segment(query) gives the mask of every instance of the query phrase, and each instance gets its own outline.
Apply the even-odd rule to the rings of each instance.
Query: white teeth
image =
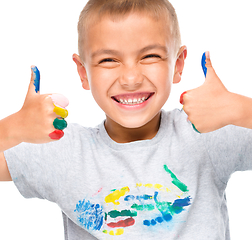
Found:
[[[127,99],[129,100],[125,99],[121,99],[119,100],[121,104],[132,105],[143,103],[147,98],[145,97],[141,97],[143,98],[137,98],[139,99],[133,98],[135,99]]]

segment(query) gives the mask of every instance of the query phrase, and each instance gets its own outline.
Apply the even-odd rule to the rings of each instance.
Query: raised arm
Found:
[[[183,109],[187,114],[189,119],[193,125],[194,129],[201,133],[211,132],[227,125],[234,125],[238,126],[252,129],[252,110],[251,106],[252,102],[252,98],[233,93],[228,91],[223,84],[215,72],[210,60],[209,51],[203,55],[202,61],[202,65],[204,73],[206,77],[205,82],[199,87],[195,89],[187,91],[181,95],[181,102],[184,106]]]
[[[41,95],[39,91],[40,73],[36,67],[32,67],[32,72],[31,79],[25,101],[20,111],[11,115],[4,119],[0,120],[0,181],[10,181],[11,177],[8,168],[3,152],[23,142],[40,144],[58,140],[64,135],[62,130],[68,125],[64,119],[69,114],[65,108],[68,104],[68,100],[64,96],[57,94],[47,94]]]
[[[0,181],[12,181],[12,179],[7,165],[3,152],[0,152]]]

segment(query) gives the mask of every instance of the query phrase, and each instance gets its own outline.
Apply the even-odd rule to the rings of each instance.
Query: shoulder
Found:
[[[95,127],[85,127],[79,124],[73,123],[72,123],[64,130],[65,134],[63,138],[61,139],[59,144],[67,147],[71,146],[72,149],[76,147],[77,148],[83,148],[81,147],[85,146],[86,152],[88,148],[92,146],[92,148],[99,146],[99,145],[101,141],[101,137],[103,129],[103,127],[102,129],[103,123]]]
[[[94,127],[85,127],[79,124],[75,123],[70,123],[66,129],[64,130],[65,134],[64,138],[65,137],[67,138],[80,137],[84,138],[86,137],[90,137],[92,135],[96,135],[100,130],[100,126]]]
[[[162,120],[165,120],[169,125],[169,123],[176,124],[184,124],[185,122],[188,123],[187,119],[187,115],[186,114],[183,110],[184,109],[179,110],[181,109],[175,109],[171,111],[168,111],[162,110]]]
[[[189,134],[193,136],[191,137],[199,137],[200,134],[195,131],[192,126],[191,122],[189,121],[187,116],[183,109],[175,109],[171,111],[166,111],[162,110],[162,121],[165,126],[169,129],[166,129],[170,132],[172,132],[176,135],[187,135]]]

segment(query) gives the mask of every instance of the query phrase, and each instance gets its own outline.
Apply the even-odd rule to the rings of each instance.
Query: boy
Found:
[[[79,56],[73,55],[84,89],[91,89],[94,98],[106,114],[106,121],[94,129],[87,129],[77,125],[69,125],[62,140],[41,145],[24,144],[8,149],[22,142],[42,143],[51,141],[49,134],[55,130],[52,123],[55,117],[53,101],[45,95],[35,94],[32,77],[24,107],[17,113],[1,121],[0,152],[6,151],[0,157],[0,180],[13,180],[24,197],[37,197],[56,202],[61,208],[63,212],[66,239],[229,239],[228,223],[224,192],[228,179],[233,171],[251,169],[250,151],[251,131],[243,128],[227,127],[210,134],[199,134],[193,129],[184,112],[175,111],[168,113],[160,110],[169,96],[171,85],[180,81],[187,52],[185,46],[181,47],[178,26],[175,13],[171,5],[165,1],[136,1],[115,1],[90,1],[81,15],[79,26]],[[181,99],[189,119],[200,132],[209,132],[230,124],[251,128],[249,106],[251,99],[230,93],[224,87],[214,72],[207,53],[207,75],[205,83],[200,88],[186,92]],[[41,113],[39,117],[33,114],[37,111]]]

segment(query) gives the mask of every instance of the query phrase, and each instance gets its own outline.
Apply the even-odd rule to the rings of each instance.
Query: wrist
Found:
[[[21,143],[22,141],[22,134],[20,130],[21,130],[20,120],[18,112],[17,112],[5,118],[0,121],[0,130],[1,134],[0,139],[0,152],[2,152]]]
[[[232,93],[230,93],[230,99],[229,118],[230,124],[237,126],[249,128],[252,128],[252,111],[251,107],[252,103],[252,99],[238,94]]]

